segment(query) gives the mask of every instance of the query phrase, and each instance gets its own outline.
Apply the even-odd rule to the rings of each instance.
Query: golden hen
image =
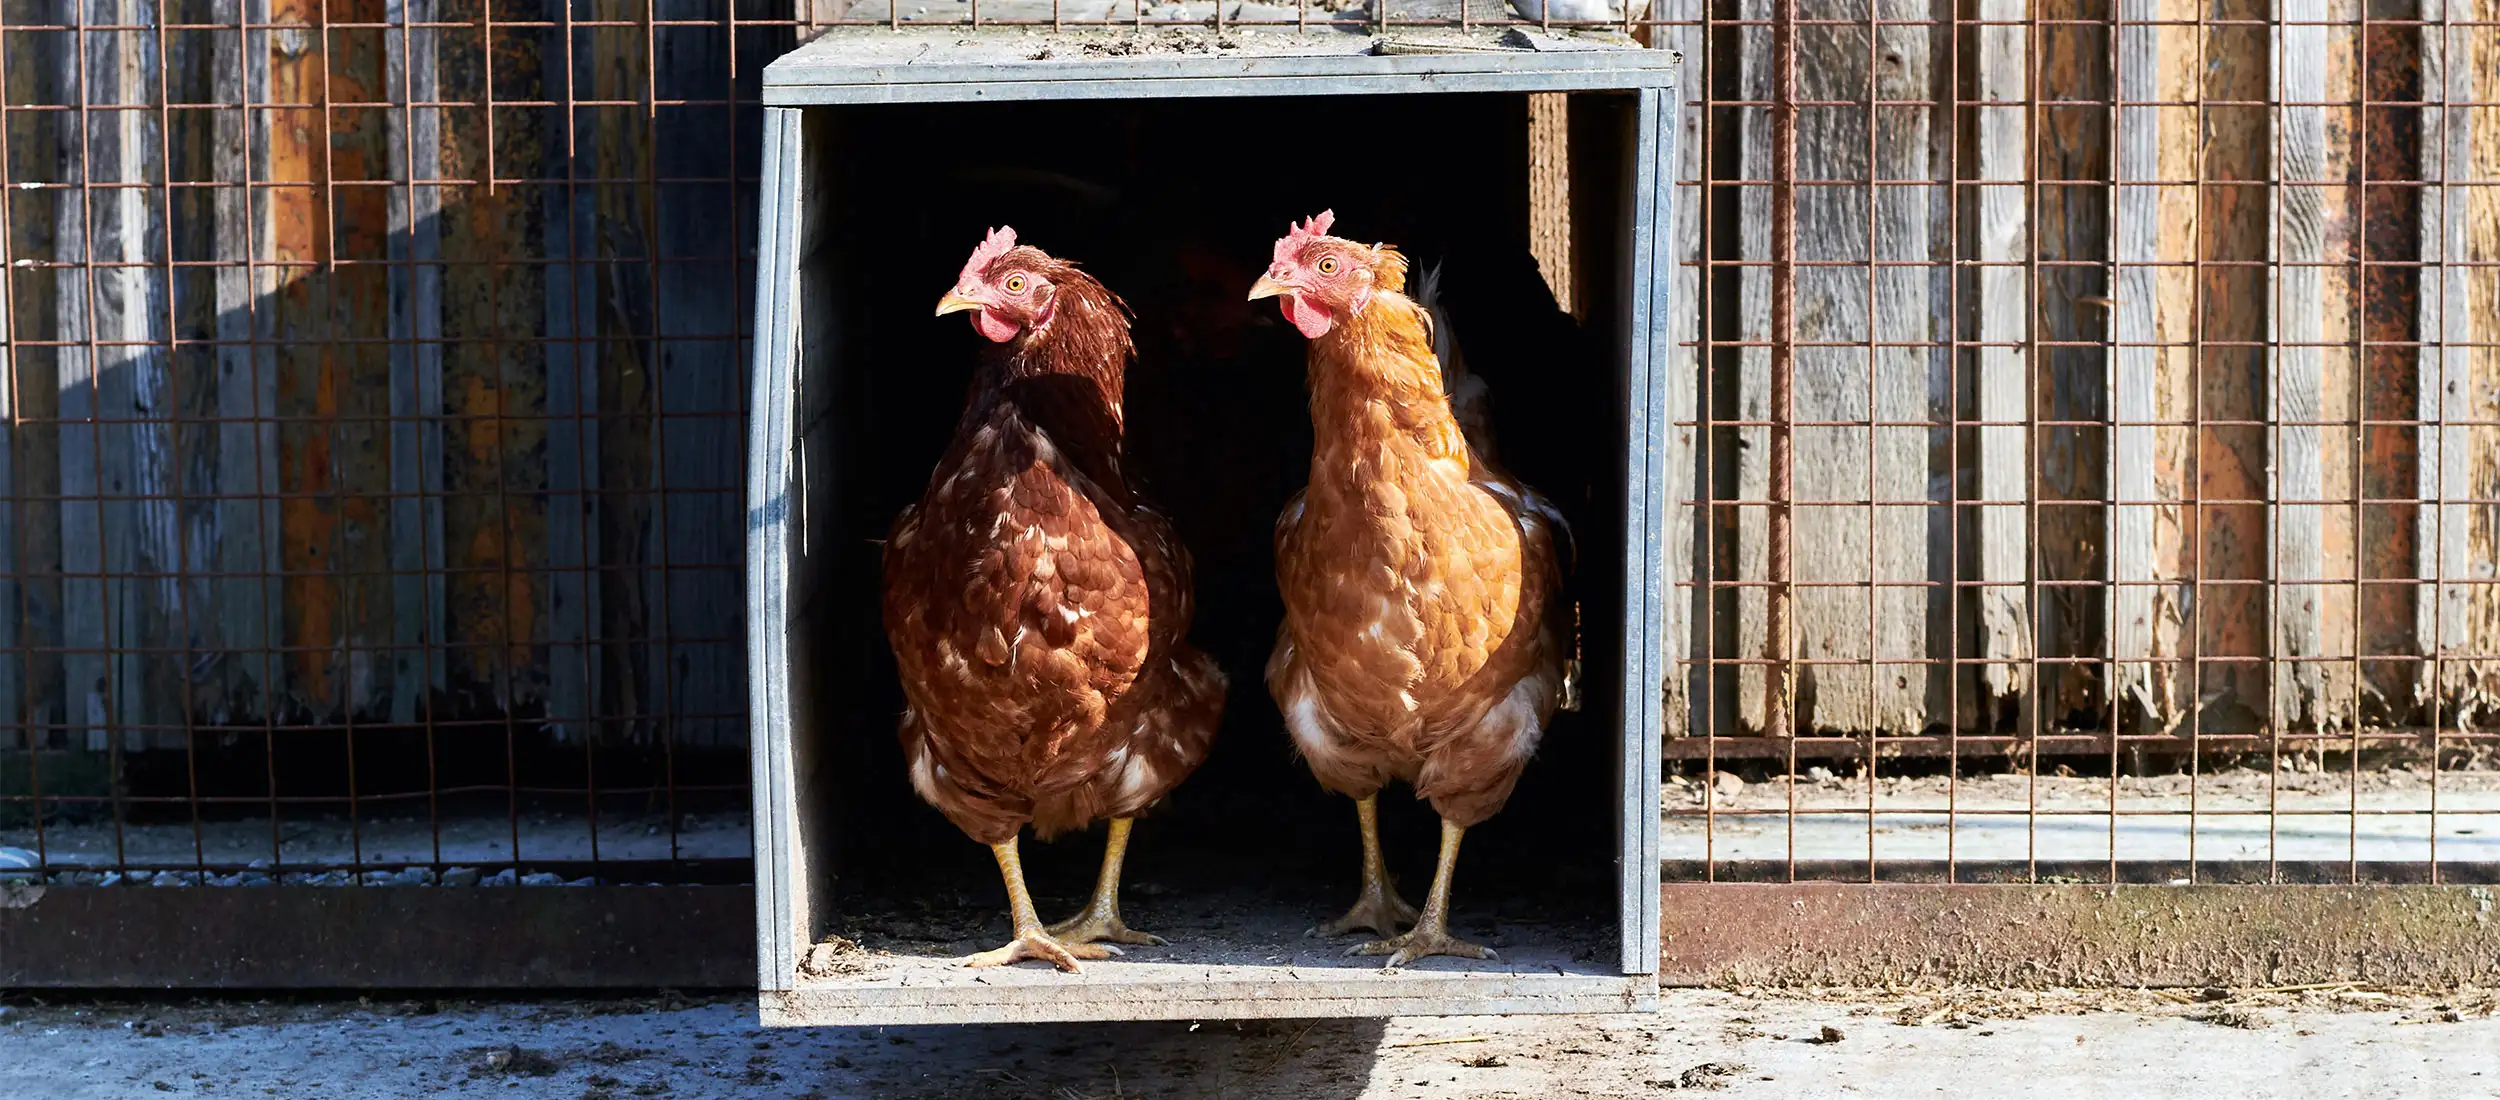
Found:
[[[1038,958],[1063,970],[1119,952],[1106,943],[1161,943],[1122,924],[1118,908],[1119,879],[1131,819],[1167,794],[1206,758],[1221,714],[1226,679],[1211,659],[1184,641],[1192,614],[1190,559],[1165,519],[1139,498],[1123,471],[1123,387],[1133,350],[1125,304],[1093,277],[1033,247],[1018,247],[1013,229],[1002,227],[977,247],[936,313],[970,311],[975,329],[991,343],[980,361],[959,426],[920,500],[897,519],[884,552],[883,616],[908,703],[899,730],[913,788],[976,841],[990,846],[1008,888],[1014,941],[965,960],[976,967]],[[1077,918],[1045,930],[1039,922],[1023,877],[1016,841],[1026,823],[1044,837],[1106,818],[1112,822],[1101,874],[1091,905]]]
[[[1557,542],[1568,533],[1553,505],[1476,454],[1452,411],[1427,312],[1404,294],[1407,262],[1396,249],[1328,236],[1334,212],[1322,212],[1276,242],[1272,263],[1249,297],[1279,297],[1285,318],[1309,340],[1308,381],[1315,442],[1307,487],[1288,504],[1275,529],[1277,572],[1287,613],[1265,675],[1297,749],[1322,785],[1357,800],[1363,850],[1361,894],[1347,916],[1313,931],[1326,936],[1366,928],[1384,936],[1349,953],[1389,955],[1391,968],[1432,954],[1492,959],[1493,951],[1452,937],[1448,926],[1451,881],[1463,832],[1499,812],[1539,742],[1547,721],[1572,690],[1573,669]],[[1384,870],[1376,824],[1376,794],[1391,779],[1406,780],[1443,820],[1435,878],[1420,915],[1397,895]]]

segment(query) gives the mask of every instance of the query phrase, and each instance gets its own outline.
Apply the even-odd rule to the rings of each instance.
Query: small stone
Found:
[[[506,868],[483,880],[482,885],[490,887],[508,887],[516,885],[518,881],[517,873],[512,869]]]
[[[1820,1045],[1828,1045],[1837,1044],[1845,1040],[1846,1036],[1842,1030],[1833,1026],[1826,1025],[1821,1028],[1817,1036],[1813,1041]]]
[[[113,886],[121,884],[126,877],[120,872],[109,872],[103,875],[98,885],[107,886]]]
[[[273,861],[265,857],[252,860],[246,865],[250,870],[267,871],[274,866]]]
[[[441,885],[449,887],[471,887],[477,885],[481,877],[479,870],[471,867],[453,867],[444,871],[440,878]]]
[[[1819,784],[1831,783],[1835,778],[1833,773],[1828,768],[1821,766],[1815,766],[1808,769],[1807,776],[1809,781]]]
[[[566,883],[569,886],[582,887],[599,885],[595,877],[586,876]]]
[[[546,886],[561,885],[564,881],[560,876],[546,872],[539,872],[530,874],[521,878],[520,883],[527,886]]]
[[[144,884],[149,883],[154,876],[154,872],[142,870],[127,871],[127,879],[133,883]]]
[[[178,887],[198,885],[201,881],[200,872],[160,872],[153,876],[152,885],[159,887]]]
[[[1713,788],[1721,800],[1734,798],[1744,790],[1745,783],[1742,778],[1732,773],[1718,772],[1713,777]]]
[[[368,871],[361,876],[361,880],[364,885],[372,886],[387,885],[391,883],[393,877],[391,872],[381,871]]]
[[[238,876],[240,885],[248,887],[273,885],[275,880],[269,874],[253,872]]]
[[[388,883],[398,886],[424,886],[433,884],[433,872],[428,868],[405,868],[391,876]]]

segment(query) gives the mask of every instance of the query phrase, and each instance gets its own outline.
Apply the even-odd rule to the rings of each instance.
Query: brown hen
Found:
[[[885,549],[883,611],[907,702],[899,732],[914,789],[975,840],[991,847],[1008,890],[1015,940],[965,961],[978,967],[1035,958],[1073,972],[1078,960],[1119,953],[1110,943],[1151,944],[1161,940],[1125,928],[1118,911],[1118,884],[1131,819],[1167,794],[1206,757],[1220,716],[1226,679],[1211,659],[1184,642],[1192,612],[1189,558],[1166,520],[1137,496],[1122,469],[1122,394],[1132,348],[1125,305],[1093,277],[1032,247],[1016,247],[1014,230],[1001,228],[976,250],[936,313],[967,311],[988,341],[956,432],[920,501],[899,516]],[[1037,919],[1019,862],[1016,839],[1027,823],[1043,838],[1108,817],[1112,827],[1093,902],[1080,917],[1045,930]]]
[[[1308,380],[1315,441],[1308,487],[1288,505],[1276,528],[1277,572],[1287,612],[1266,676],[1299,752],[1323,786],[1357,800],[1363,847],[1362,893],[1347,916],[1313,931],[1330,935],[1365,927],[1385,936],[1350,953],[1390,955],[1391,968],[1432,954],[1492,959],[1493,952],[1449,935],[1449,890],[1462,834],[1500,810],[1541,738],[1546,722],[1571,691],[1573,670],[1557,540],[1568,532],[1551,504],[1477,455],[1453,415],[1426,311],[1404,294],[1407,261],[1394,249],[1327,236],[1334,214],[1323,212],[1276,243],[1271,267],[1249,296],[1279,296],[1286,319],[1310,340]],[[1397,896],[1385,873],[1377,835],[1375,797],[1390,779],[1406,780],[1443,820],[1435,879],[1420,917]]]

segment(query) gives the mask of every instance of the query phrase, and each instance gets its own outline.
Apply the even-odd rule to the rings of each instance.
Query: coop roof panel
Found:
[[[768,66],[764,102],[776,105],[1416,92],[1581,91],[1671,85],[1679,55],[1599,33],[1541,33],[1523,28],[1395,28],[1387,37],[1316,23],[1310,30],[1191,27],[1069,29],[836,28]]]

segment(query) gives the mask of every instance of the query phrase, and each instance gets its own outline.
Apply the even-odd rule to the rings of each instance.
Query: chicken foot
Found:
[[[1311,929],[1305,934],[1312,937],[1335,937],[1357,930],[1367,930],[1383,936],[1395,936],[1415,922],[1418,911],[1399,896],[1386,870],[1378,833],[1376,794],[1357,800],[1357,806],[1363,852],[1361,885],[1357,901],[1345,916]]]
[[[1098,884],[1087,908],[1076,917],[1048,927],[1047,934],[1065,944],[1084,944],[1104,942],[1145,946],[1162,946],[1168,942],[1159,937],[1129,929],[1120,918],[1118,898],[1124,858],[1132,823],[1129,818],[1114,818],[1111,822]]]
[[[1347,952],[1348,956],[1391,956],[1384,969],[1394,969],[1425,957],[1440,955],[1497,961],[1500,956],[1491,949],[1452,937],[1448,930],[1449,895],[1459,847],[1465,829],[1444,819],[1435,877],[1422,912],[1414,928],[1403,935],[1358,945]]]
[[[1121,954],[1118,948],[1103,944],[1084,943],[1064,944],[1042,926],[1027,888],[1015,837],[991,847],[1008,892],[1015,939],[1005,946],[970,956],[961,961],[966,967],[988,967],[1006,965],[1025,960],[1047,961],[1062,972],[1079,972],[1078,959],[1097,960]]]

